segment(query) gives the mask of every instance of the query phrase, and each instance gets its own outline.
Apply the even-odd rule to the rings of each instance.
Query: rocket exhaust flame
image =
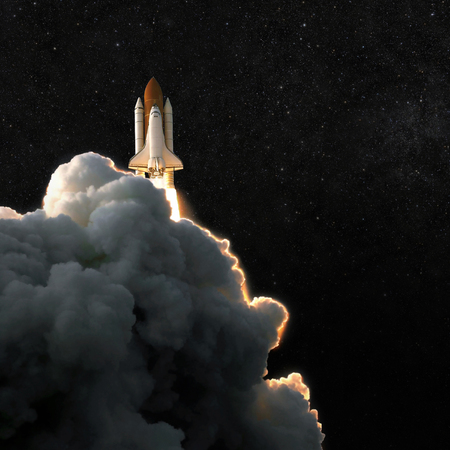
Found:
[[[165,191],[166,195],[166,199],[169,201],[171,208],[172,213],[170,218],[174,221],[178,222],[180,219],[180,214],[178,202],[176,189],[174,188],[166,188]]]

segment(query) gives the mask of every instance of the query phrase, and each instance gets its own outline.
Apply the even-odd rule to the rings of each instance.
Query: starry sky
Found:
[[[49,1],[3,0],[1,4],[0,100],[2,150],[0,154],[1,204],[23,213],[40,207],[50,176],[57,167],[79,153],[93,151],[109,157],[123,170],[134,152],[134,105],[153,75],[174,108],[174,148],[186,168],[176,174],[175,181],[185,216],[231,241],[231,250],[240,258],[251,295],[270,295],[284,303],[292,316],[281,344],[269,357],[269,376],[283,376],[294,370],[303,373],[326,436],[323,448],[413,448],[420,442],[441,449],[449,424],[443,422],[444,394],[447,388],[450,270],[449,200],[450,196],[450,62],[450,1],[247,1]]]

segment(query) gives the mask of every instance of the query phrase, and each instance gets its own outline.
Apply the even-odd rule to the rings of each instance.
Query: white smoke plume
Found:
[[[42,209],[22,216],[8,208],[0,208],[0,426],[0,448],[40,450],[102,450],[149,449],[153,450],[260,449],[320,449],[323,438],[315,411],[310,411],[308,390],[298,373],[276,380],[263,380],[268,353],[278,342],[278,331],[287,319],[287,312],[281,304],[269,298],[257,298],[248,303],[241,289],[242,274],[234,267],[236,260],[227,253],[227,242],[220,242],[190,221],[170,221],[170,209],[162,190],[156,189],[148,180],[116,170],[111,160],[91,152],[76,157],[56,170],[51,179]]]

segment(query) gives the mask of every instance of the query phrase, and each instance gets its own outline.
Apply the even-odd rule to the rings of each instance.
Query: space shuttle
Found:
[[[135,170],[136,175],[146,177],[146,172],[151,181],[163,180],[164,188],[174,188],[174,171],[184,169],[181,161],[173,152],[173,118],[171,102],[168,97],[163,108],[163,96],[161,88],[156,79],[152,78],[147,85],[144,94],[144,106],[139,97],[134,110],[135,124],[135,154],[129,161],[129,169]]]

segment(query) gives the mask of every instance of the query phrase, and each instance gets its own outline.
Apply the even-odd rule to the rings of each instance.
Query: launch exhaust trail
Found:
[[[174,171],[184,169],[181,161],[173,152],[173,113],[171,104],[168,97],[163,108],[163,94],[160,86],[154,77],[148,83],[144,92],[144,105],[142,105],[141,98],[137,99],[134,116],[135,120],[135,155],[129,160],[129,168],[135,171],[136,175],[146,178],[146,172],[154,185],[159,188],[164,188],[166,192],[166,197],[171,206],[172,212],[171,219],[176,221],[180,220],[180,216],[176,191],[174,184]]]

